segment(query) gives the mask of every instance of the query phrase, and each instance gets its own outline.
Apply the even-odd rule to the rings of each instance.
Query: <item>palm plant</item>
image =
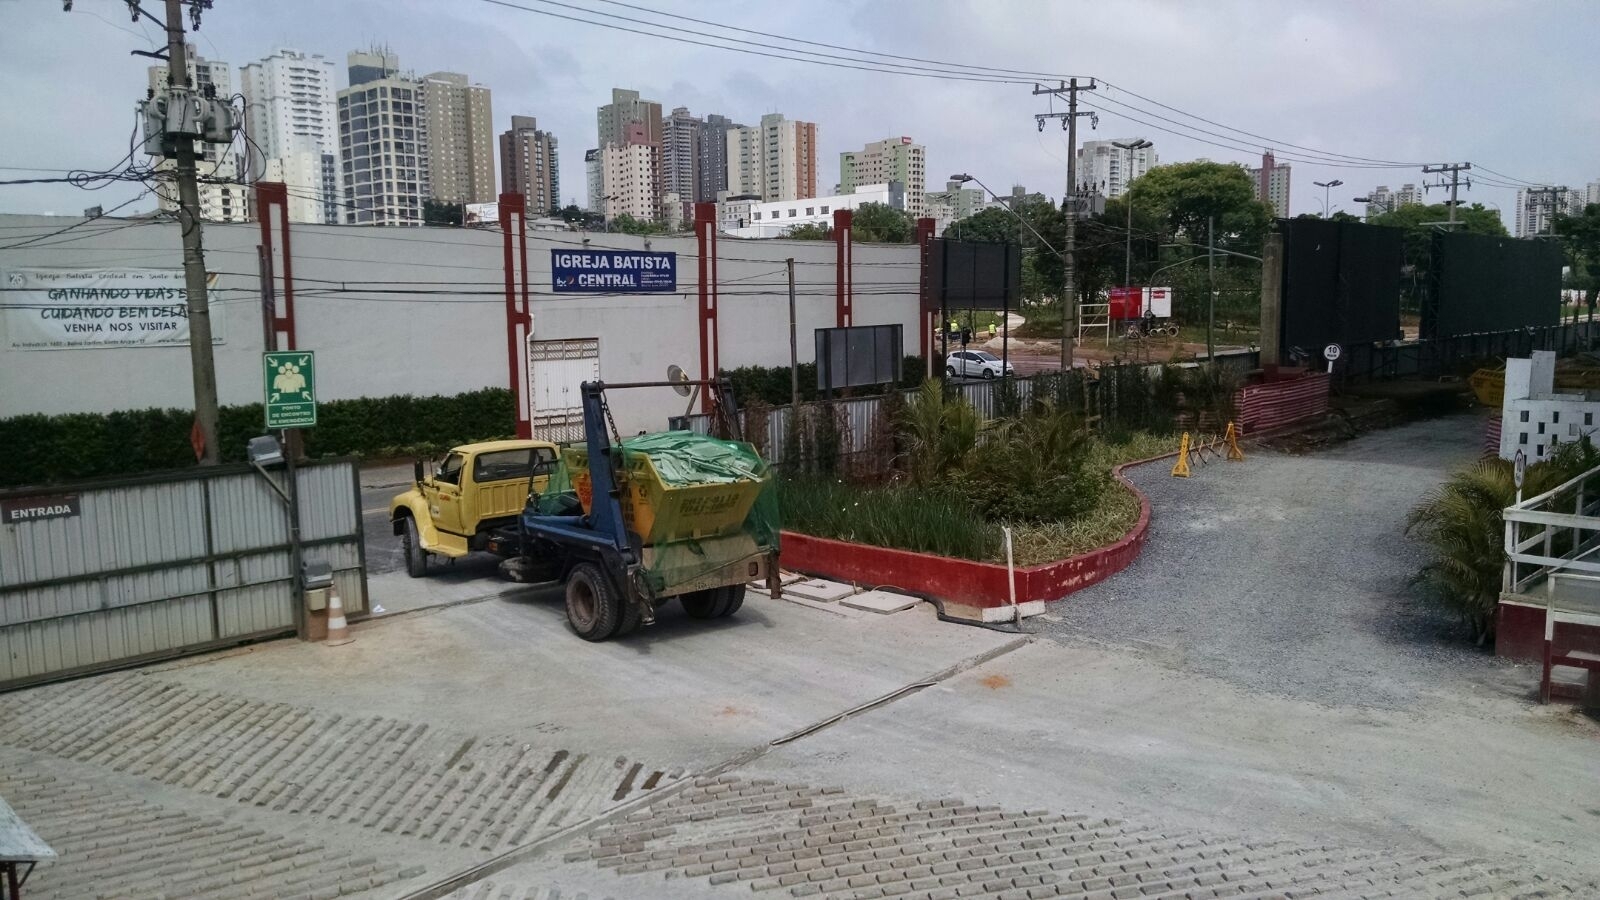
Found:
[[[1412,579],[1442,604],[1455,612],[1472,630],[1477,644],[1482,645],[1494,634],[1494,621],[1505,563],[1503,510],[1515,502],[1516,494],[1512,463],[1501,458],[1483,459],[1451,474],[1443,484],[1426,494],[1406,519],[1406,533],[1416,533],[1432,549],[1432,557]],[[1600,464],[1600,454],[1586,438],[1578,442],[1560,445],[1549,459],[1529,466],[1524,476],[1524,495],[1537,496]]]
[[[965,469],[976,450],[979,425],[978,416],[972,406],[959,396],[946,397],[942,382],[936,379],[927,379],[908,403],[904,418],[911,475],[914,482],[923,485],[934,484],[945,475]]]

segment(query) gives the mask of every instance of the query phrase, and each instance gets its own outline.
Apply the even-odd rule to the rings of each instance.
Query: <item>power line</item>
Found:
[[[549,10],[537,9],[504,0],[482,0],[487,3],[537,15],[546,16],[625,32],[653,38],[777,59],[845,69],[955,81],[1009,84],[1031,84],[1033,79],[1028,79],[972,74],[956,74],[916,71],[921,68],[890,63],[857,65],[732,46],[684,37],[680,37],[567,15]],[[532,0],[542,3],[581,10],[590,14],[636,22],[658,29],[663,28],[691,33],[686,30],[555,2],[555,0]],[[725,37],[719,39],[760,46],[771,46]],[[792,53],[804,53],[811,52],[789,48],[775,48]]]

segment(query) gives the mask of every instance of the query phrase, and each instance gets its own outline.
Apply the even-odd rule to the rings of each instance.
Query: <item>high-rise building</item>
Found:
[[[1584,201],[1585,206],[1600,203],[1600,180],[1589,182],[1585,188]]]
[[[935,219],[935,236],[942,236],[949,225],[974,215],[989,207],[987,192],[980,187],[969,187],[959,181],[948,181],[944,191],[930,191],[925,194],[925,216]]]
[[[601,179],[602,197],[613,192],[605,180],[607,168],[604,164],[603,150],[612,145],[621,147],[629,145],[630,126],[642,126],[644,133],[644,143],[652,144],[656,149],[653,155],[657,169],[652,180],[658,191],[661,186],[662,107],[659,102],[643,99],[637,91],[614,88],[612,92],[612,102],[597,108],[597,145],[602,152]],[[657,196],[654,200],[657,211],[644,218],[652,220],[660,216],[661,197]]]
[[[1026,205],[1049,202],[1048,198],[1041,192],[1028,192],[1023,185],[1013,185],[1009,194],[998,197],[997,202],[1015,211]]]
[[[384,49],[351,53],[347,56],[351,86],[336,93],[345,217],[346,224],[421,225],[426,184],[423,167],[422,131],[418,81],[398,71],[398,58]]]
[[[1116,147],[1114,143],[1135,144],[1144,138],[1133,137],[1110,140],[1086,141],[1077,152],[1077,177],[1081,186],[1087,191],[1109,198],[1121,196],[1131,181],[1141,176],[1158,164],[1158,156],[1154,146],[1131,150]]]
[[[1581,213],[1586,202],[1588,189],[1575,189],[1563,186],[1548,188],[1519,190],[1517,196],[1516,237],[1536,237],[1550,233],[1555,215],[1576,215]]]
[[[600,151],[602,183],[604,192],[602,210],[608,221],[625,214],[642,221],[654,221],[661,216],[663,192],[659,181],[660,165],[660,143],[650,139],[649,131],[643,123],[632,123],[622,132],[622,142],[607,143]]]
[[[727,190],[733,194],[757,194],[769,202],[816,197],[816,165],[817,129],[814,123],[786,119],[781,113],[763,115],[759,125],[747,127],[730,126],[726,140],[727,172]]]
[[[691,208],[699,192],[702,120],[691,115],[686,107],[677,107],[662,121],[662,164],[663,192],[676,194],[679,209],[663,211],[669,221],[675,217],[680,221],[693,218]]]
[[[552,134],[538,129],[535,117],[512,115],[510,129],[499,135],[501,186],[504,191],[523,194],[528,209],[533,215],[544,216],[551,208],[561,206],[557,139]]]
[[[604,214],[603,195],[603,174],[601,160],[601,149],[588,149],[585,154],[586,198],[586,209],[591,213]]]
[[[436,71],[420,80],[418,96],[421,132],[423,177],[428,198],[447,203],[485,203],[495,201],[494,141],[490,89],[485,86],[469,84],[466,74]]]
[[[291,49],[278,49],[274,54],[240,68],[240,89],[246,101],[245,129],[249,139],[243,149],[249,179],[284,182],[288,192],[287,214],[291,222],[335,224],[341,221],[340,210],[343,198],[339,183],[337,119],[333,86],[333,61]]]
[[[203,220],[223,222],[245,222],[248,218],[246,185],[235,182],[239,173],[238,160],[229,145],[198,141],[194,142],[197,171],[202,180],[199,185],[200,215]],[[187,72],[191,88],[198,92],[213,91],[215,96],[225,98],[232,95],[231,67],[225,62],[208,60],[198,55],[193,45],[187,47]],[[178,188],[164,174],[157,175],[167,183],[157,192],[159,209],[175,212],[178,208]],[[151,91],[161,92],[167,87],[169,76],[168,68],[163,65],[148,68],[148,84]],[[176,167],[176,159],[164,158],[154,166],[157,173],[166,173]]]
[[[1251,168],[1247,170],[1252,182],[1255,199],[1270,204],[1276,217],[1285,218],[1289,217],[1289,209],[1291,167],[1287,165],[1277,165],[1272,151],[1265,151],[1262,157],[1262,164],[1260,168]]]
[[[700,127],[698,154],[696,162],[698,188],[694,199],[699,202],[712,202],[717,200],[719,193],[728,191],[729,177],[728,134],[732,130],[745,128],[718,114],[709,114]]]
[[[899,182],[904,185],[907,211],[916,218],[925,215],[926,162],[925,148],[910,137],[902,136],[867,144],[862,151],[841,152],[839,194],[852,193],[859,185]]]
[[[1426,203],[1424,190],[1414,184],[1406,183],[1394,193],[1394,204],[1395,208],[1408,205],[1421,205]]]
[[[1392,190],[1382,184],[1367,193],[1368,201],[1366,205],[1366,214],[1368,218],[1396,210],[1403,206],[1419,205],[1425,202],[1422,189],[1413,184],[1407,183],[1397,190]]]

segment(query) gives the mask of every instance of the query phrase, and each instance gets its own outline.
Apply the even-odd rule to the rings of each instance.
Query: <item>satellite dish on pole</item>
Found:
[[[673,389],[681,396],[687,397],[691,392],[688,375],[677,364],[670,364],[667,371],[667,381],[676,382]]]

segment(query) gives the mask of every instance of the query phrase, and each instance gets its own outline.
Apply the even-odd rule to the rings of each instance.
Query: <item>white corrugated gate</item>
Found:
[[[291,633],[295,630],[286,508],[276,493],[248,466],[227,466],[140,478],[0,492],[8,507],[55,498],[73,514],[0,523],[0,690],[65,675]],[[297,471],[303,557],[330,563],[348,614],[367,610],[358,471],[353,460],[308,463]]]
[[[561,442],[583,440],[581,384],[586,381],[598,381],[600,376],[599,345],[598,337],[560,340],[532,340],[528,342],[529,367],[528,373],[531,410],[532,436],[537,439]]]

